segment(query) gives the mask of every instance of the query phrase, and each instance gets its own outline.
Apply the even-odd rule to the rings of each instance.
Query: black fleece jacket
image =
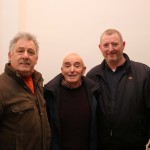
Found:
[[[60,132],[60,125],[58,112],[59,102],[59,89],[60,91],[59,85],[60,85],[63,78],[62,74],[59,74],[53,79],[47,83],[44,87],[44,95],[46,102],[48,118],[51,126],[52,133],[52,137],[51,146],[50,150],[61,150],[60,139],[61,135],[60,137],[61,130]],[[90,150],[97,150],[97,125],[96,120],[97,120],[96,116],[97,106],[97,101],[100,97],[100,88],[98,84],[97,84],[92,80],[88,78],[83,76],[82,79],[82,85],[83,83],[85,87],[88,94],[88,98],[91,105],[91,122],[90,141]]]
[[[127,149],[131,148],[132,149],[140,148],[144,148],[148,141],[150,137],[150,69],[147,65],[140,63],[132,61],[129,58],[125,53],[124,55],[126,62],[126,66],[124,72],[121,77],[116,88],[115,98],[112,99],[110,87],[107,81],[105,71],[105,60],[99,65],[90,70],[87,74],[87,76],[95,81],[100,84],[102,92],[102,99],[98,102],[98,106],[99,114],[98,112],[99,122],[98,128],[99,132],[99,136],[98,141],[99,145],[99,149],[103,148],[101,147],[119,148],[123,147]]]

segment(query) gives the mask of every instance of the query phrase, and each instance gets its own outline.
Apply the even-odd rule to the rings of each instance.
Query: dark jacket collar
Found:
[[[18,72],[13,69],[10,65],[10,63],[6,63],[5,66],[5,70],[4,70],[6,74],[10,75],[8,76],[13,76],[14,79],[18,80],[18,79],[22,80],[22,78],[18,73]],[[35,70],[34,69],[34,73],[32,75],[33,79],[35,82],[42,81],[43,82],[42,74]]]
[[[45,83],[44,88],[50,91],[55,92],[57,89],[58,91],[58,88],[62,81],[63,77],[63,76],[61,73],[59,74],[51,80],[46,84]],[[87,77],[83,76],[82,77],[82,84],[84,84],[86,88],[92,91],[92,92],[96,91],[99,87],[99,85],[95,82]]]
[[[105,72],[104,72],[106,65],[106,60],[104,59],[101,64],[97,66],[99,68],[96,72],[97,75],[102,75],[103,76]],[[126,53],[123,53],[124,58],[125,56],[126,62],[126,71],[127,73],[130,69],[131,71],[130,67],[131,69],[131,61]]]

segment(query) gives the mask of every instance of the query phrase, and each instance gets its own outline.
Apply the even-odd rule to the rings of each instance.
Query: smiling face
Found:
[[[116,67],[120,65],[124,62],[123,52],[125,45],[125,43],[119,35],[118,33],[106,34],[104,33],[101,38],[100,44],[99,47],[106,61],[109,66],[114,66]]]
[[[24,39],[20,39],[14,44],[13,49],[10,50],[8,56],[10,62],[13,69],[14,69],[22,76],[29,76],[33,73],[34,69],[34,65],[35,66],[37,62],[38,56],[35,44],[34,43],[32,40],[28,40],[23,38]]]
[[[61,69],[62,73],[64,77],[65,82],[66,84],[71,86],[72,87],[78,87],[81,83],[81,78],[85,72],[86,68],[84,65],[84,64],[80,56],[74,53],[72,53],[68,55],[64,58],[63,63]]]

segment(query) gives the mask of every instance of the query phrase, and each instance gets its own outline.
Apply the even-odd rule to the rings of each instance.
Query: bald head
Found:
[[[78,54],[74,53],[71,53],[66,56],[65,57],[63,60],[62,66],[61,69],[62,74],[64,77],[65,82],[66,84],[71,86],[72,87],[78,87],[81,83],[81,78],[85,72],[86,68],[82,59]]]
[[[82,59],[79,54],[75,53],[70,53],[66,55],[63,60],[62,66],[62,68],[64,64],[69,61],[70,62],[74,61],[78,61],[83,67],[85,67],[84,63]]]

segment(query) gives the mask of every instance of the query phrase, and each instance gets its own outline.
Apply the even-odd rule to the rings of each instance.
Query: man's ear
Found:
[[[101,51],[101,44],[98,45],[98,46]]]
[[[99,44],[98,47],[99,45],[99,49],[102,53],[101,46],[103,45]]]
[[[123,41],[123,47],[125,47],[126,43],[127,42]]]
[[[10,63],[11,57],[11,52],[9,50],[8,55],[8,60]]]
[[[38,55],[37,57],[35,65],[36,64],[37,64],[38,59]]]
[[[84,66],[83,71],[83,75],[84,75],[86,70],[86,66]]]
[[[127,42],[123,41],[123,50],[124,50],[126,43]]]
[[[63,70],[62,72],[63,68],[61,66],[61,72],[63,76]]]

